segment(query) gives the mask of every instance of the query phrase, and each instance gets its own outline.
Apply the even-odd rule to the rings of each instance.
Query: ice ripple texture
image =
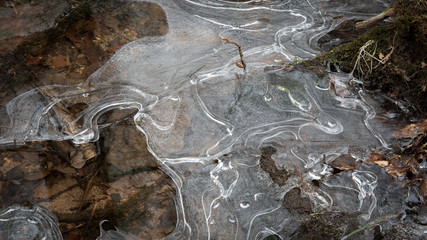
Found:
[[[51,215],[49,211],[41,207],[35,206],[30,207],[20,206],[10,206],[10,207],[0,212],[0,239],[33,240],[39,240],[62,239],[62,237],[57,219]]]
[[[342,211],[358,215],[363,222],[369,220],[378,208],[375,190],[378,184],[378,176],[367,168],[332,176],[328,164],[342,154],[348,154],[362,162],[373,148],[386,148],[390,127],[375,121],[375,102],[362,89],[361,82],[346,74],[329,72],[323,77],[309,70],[286,68],[286,64],[297,59],[308,59],[318,54],[317,40],[345,20],[366,18],[383,10],[391,1],[359,1],[346,0],[326,1],[249,1],[215,1],[201,0],[169,1],[157,1],[166,11],[170,30],[166,36],[139,39],[125,46],[83,84],[75,86],[45,86],[34,89],[17,97],[7,104],[2,121],[1,143],[71,139],[78,144],[96,140],[98,136],[98,118],[111,109],[134,108],[138,110],[134,118],[137,128],[146,135],[149,149],[177,186],[176,202],[178,217],[177,229],[165,239],[261,239],[270,235],[288,239],[290,233],[283,230],[295,220],[282,203],[285,194],[295,187],[304,187],[315,211]],[[263,150],[269,147],[276,149],[271,155],[278,169],[299,170],[301,176],[292,173],[287,180],[278,184],[259,166]],[[241,59],[234,44],[224,44],[220,37],[225,37],[239,43],[243,48],[247,69],[243,70],[235,65]],[[60,108],[84,103],[88,107],[65,119],[60,117]],[[125,232],[101,232],[99,239],[115,239],[126,238]],[[320,187],[302,182],[323,179],[327,179]],[[342,87],[344,94],[330,88],[331,83]]]

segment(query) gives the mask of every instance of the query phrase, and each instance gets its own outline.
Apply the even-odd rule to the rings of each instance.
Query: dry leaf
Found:
[[[406,174],[406,172],[410,169],[408,168],[397,168],[393,165],[390,165],[387,171],[386,169],[386,172],[390,175],[394,177],[396,176],[400,176],[399,177],[405,174]]]
[[[380,60],[384,59],[384,55],[381,53],[379,53],[379,58]]]
[[[36,199],[42,199],[47,198],[51,196],[51,192],[48,189],[44,183],[39,185],[34,189],[34,193],[33,197]]]
[[[425,134],[427,131],[427,120],[425,120],[421,123],[415,124],[410,124],[401,129],[398,130],[393,133],[393,137],[398,138],[414,138],[421,134]]]
[[[376,151],[372,153],[370,157],[369,157],[367,161],[369,162],[373,162],[381,160],[383,160],[386,158],[378,151]]]
[[[27,180],[32,181],[38,180],[46,177],[50,172],[51,171],[40,171],[42,172],[37,172],[29,175],[23,178],[23,179]]]
[[[356,167],[356,159],[354,158],[349,154],[342,154],[332,161],[330,164],[331,167],[340,170],[354,170]]]
[[[385,160],[381,160],[377,161],[373,161],[373,162],[381,167],[385,167],[389,166],[389,162]]]
[[[423,192],[423,196],[426,197],[427,195],[427,179],[424,179],[422,182],[420,187],[422,192]]]
[[[74,174],[78,171],[74,168],[65,166],[66,165],[59,165],[61,166],[57,166],[53,168],[55,170],[65,174]]]

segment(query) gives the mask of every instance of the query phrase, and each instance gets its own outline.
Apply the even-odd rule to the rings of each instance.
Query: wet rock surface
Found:
[[[137,130],[131,121],[122,121],[130,117],[133,112],[119,111],[104,114],[98,123],[106,129],[97,142],[83,145],[77,145],[67,141],[53,142],[28,143],[23,146],[4,146],[0,151],[0,208],[4,209],[11,205],[27,202],[44,207],[50,211],[58,218],[61,231],[64,239],[96,239],[99,235],[99,221],[108,220],[102,225],[105,230],[119,228],[145,239],[161,238],[173,231],[176,223],[176,212],[174,200],[175,193],[173,181],[160,170],[153,156],[148,152],[144,135]],[[49,84],[72,85],[82,82],[99,67],[103,65],[115,51],[128,42],[147,36],[166,34],[168,28],[165,13],[159,5],[145,2],[99,1],[56,1],[10,1],[10,3],[1,3],[0,16],[0,56],[0,85],[1,95],[0,106],[4,107],[7,102],[17,95],[35,87]],[[65,119],[77,109],[84,109],[85,105],[58,110],[59,118]],[[2,24],[6,22],[12,22],[15,24]]]
[[[21,40],[19,46],[9,48],[8,52],[3,52],[0,62],[0,76],[2,80],[0,86],[2,96],[0,105],[3,105],[17,95],[38,86],[53,84],[70,85],[81,83],[98,68],[104,64],[115,51],[128,42],[147,36],[164,35],[168,29],[165,13],[158,4],[143,2],[124,2],[114,0],[102,1],[91,0],[93,1],[76,1],[75,5],[70,6],[64,10],[64,17],[53,18],[57,23],[46,30],[41,32],[34,33]],[[57,5],[61,5],[62,1],[45,1]],[[0,22],[9,20],[0,17]],[[36,20],[42,16],[33,16]],[[14,11],[11,6],[9,10]],[[41,5],[45,4],[43,0]]]
[[[109,173],[109,168],[102,168],[106,164],[111,165],[111,156],[108,160],[103,155],[99,155],[80,169],[73,168],[69,163],[61,158],[48,143],[35,144],[8,151],[4,151],[0,154],[1,180],[0,185],[2,208],[18,203],[30,202],[49,209],[59,220],[59,225],[65,237],[73,235],[79,236],[83,239],[94,239],[99,235],[98,222],[108,219],[109,223],[102,226],[108,230],[110,224],[140,237],[150,239],[164,237],[175,228],[176,220],[176,213],[174,201],[175,192],[173,183],[169,177],[158,168],[152,156],[148,154],[143,136],[130,135],[112,135],[116,138],[103,137],[105,142],[114,141],[128,152],[115,162],[123,171]],[[133,125],[118,126],[118,132],[136,132]],[[104,144],[101,140],[98,144]],[[115,131],[113,126],[111,132]]]
[[[135,130],[136,129],[134,125],[131,121],[127,121],[122,124],[118,125],[106,132],[105,136],[104,147],[105,156],[104,169],[110,180],[116,179],[124,175],[131,173],[137,173],[143,171],[149,171],[158,168],[156,161],[148,151],[146,147],[146,140],[144,135],[140,132]]]
[[[71,9],[71,6],[67,0],[61,0],[49,1],[44,0],[40,1],[1,1],[0,6],[0,56],[8,52],[15,50],[16,48],[22,41],[27,36],[34,33],[41,32],[54,26],[57,19]]]

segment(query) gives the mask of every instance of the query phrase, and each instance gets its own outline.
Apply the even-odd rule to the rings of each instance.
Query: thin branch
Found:
[[[356,30],[363,29],[365,29],[380,21],[381,21],[388,17],[395,15],[395,12],[393,8],[389,8],[383,12],[373,17],[360,22],[357,22],[355,26]]]
[[[221,39],[225,41],[225,42],[229,44],[233,44],[237,46],[238,48],[239,53],[240,57],[240,62],[238,62],[235,64],[239,67],[244,69],[245,71],[246,69],[246,64],[244,60],[242,48],[240,44],[234,41],[229,40],[228,38],[221,36],[220,37]]]

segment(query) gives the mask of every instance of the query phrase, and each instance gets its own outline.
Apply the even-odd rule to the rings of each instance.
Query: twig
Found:
[[[225,37],[221,36],[220,37],[221,39],[225,41],[227,42],[225,43],[233,44],[237,46],[238,48],[239,53],[240,57],[240,62],[238,62],[235,64],[239,67],[244,69],[245,70],[246,70],[246,66],[243,55],[242,49],[240,44],[234,41],[232,41]]]
[[[395,15],[394,9],[393,8],[389,8],[383,12],[373,17],[360,22],[357,22],[355,26],[356,30],[368,28],[370,26],[376,23],[377,22],[381,21],[386,18],[391,16]]]
[[[301,173],[296,165],[292,164],[292,165],[297,172],[298,175],[306,192],[310,192],[310,188],[306,182],[305,182],[303,177]]]

